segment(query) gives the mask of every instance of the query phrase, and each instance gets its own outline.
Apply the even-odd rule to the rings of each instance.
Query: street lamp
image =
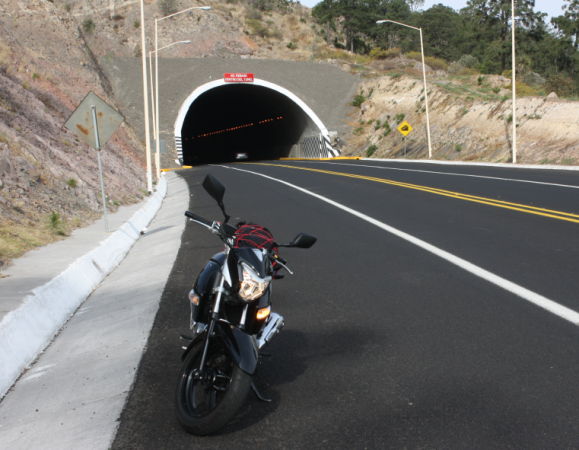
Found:
[[[512,125],[513,129],[512,133],[513,137],[512,146],[512,163],[517,163],[516,140],[516,74],[516,68],[515,45],[515,4],[514,0],[512,0]]]
[[[158,113],[158,82],[156,82],[156,89],[153,89],[153,78],[151,75],[151,84],[153,111],[153,117],[155,146],[156,148],[155,161],[157,173],[157,179],[160,179],[160,172],[161,168],[160,159],[159,128],[159,124],[157,115]],[[149,53],[149,57],[150,65],[152,65],[152,54],[155,53],[155,57],[159,51],[177,44],[189,44],[191,43],[190,39],[185,41],[178,41],[158,49],[159,50],[151,51]],[[158,75],[158,64],[156,64],[156,73],[155,78],[157,81]],[[155,113],[155,103],[157,111]],[[153,73],[151,66],[151,74]]]
[[[411,26],[401,23],[390,20],[380,20],[375,23],[380,24],[388,22],[393,23],[420,31],[421,52],[422,56],[423,80],[424,84],[425,100],[426,113],[427,125],[427,132],[428,144],[429,158],[432,158],[431,142],[429,122],[429,116],[427,91],[425,70],[425,66],[423,44],[422,29]]]
[[[160,166],[159,143],[159,113],[158,92],[159,92],[158,81],[158,22],[178,15],[192,10],[194,9],[209,10],[212,8],[204,5],[203,7],[192,7],[184,10],[155,20],[155,56],[156,74],[155,78],[156,86],[155,111],[156,121],[156,133],[155,131],[156,139],[156,152],[157,174],[158,178],[160,178]]]
[[[144,0],[140,0],[141,12],[141,33],[142,61],[143,81],[144,103],[145,134],[146,159],[147,167],[147,190],[150,195],[152,192],[152,181],[151,162],[150,141],[149,118],[148,103],[147,80],[146,55],[145,23],[144,8]]]

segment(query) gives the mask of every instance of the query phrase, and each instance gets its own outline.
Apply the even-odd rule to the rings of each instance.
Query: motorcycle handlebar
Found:
[[[212,224],[213,223],[195,214],[188,211],[186,211],[185,214],[185,216],[193,220],[205,225],[209,227],[211,227]]]

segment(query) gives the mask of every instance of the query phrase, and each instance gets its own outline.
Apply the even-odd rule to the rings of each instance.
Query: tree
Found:
[[[574,69],[577,58],[578,45],[579,41],[579,0],[566,0],[567,4],[562,7],[565,12],[563,16],[560,16],[550,19],[555,28],[573,49],[570,56],[570,78],[574,79]]]
[[[442,58],[448,60],[456,60],[464,54],[463,49],[463,42],[464,28],[461,17],[457,12],[450,7],[439,4],[433,6],[422,13],[419,17],[419,25],[423,30],[424,48],[426,55]]]
[[[424,6],[425,0],[406,0],[407,4],[409,5],[410,9],[412,12],[416,12],[422,8]]]
[[[511,0],[469,0],[466,13],[470,15],[472,19],[471,25],[480,30],[472,34],[476,41],[481,43],[486,42],[499,41],[501,48],[499,52],[501,63],[501,71],[505,70],[507,66],[507,56],[511,53],[509,41],[511,26]],[[515,12],[517,23],[517,27],[527,28],[531,28],[535,26],[539,23],[543,23],[543,18],[546,14],[534,12],[534,0],[516,0],[515,5]]]
[[[418,42],[419,37],[418,33],[405,27],[393,23],[375,24],[376,20],[387,19],[413,26],[415,26],[415,21],[412,13],[408,5],[405,0],[384,0],[378,1],[371,6],[373,12],[371,25],[365,30],[367,34],[373,38],[378,46],[384,49],[389,49],[395,47],[400,47],[407,51],[412,50],[414,42]]]
[[[317,4],[316,4],[312,10],[312,16],[318,19],[319,23],[326,25],[326,42],[328,46],[331,44],[331,39],[330,30],[333,24],[333,20],[337,17],[337,13],[338,7],[336,0],[324,0]]]

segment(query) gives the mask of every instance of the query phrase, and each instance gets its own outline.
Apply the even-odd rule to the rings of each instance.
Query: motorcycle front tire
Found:
[[[191,372],[199,367],[204,344],[200,343],[189,352],[181,368],[176,388],[175,403],[177,416],[183,427],[188,433],[201,436],[212,434],[227,424],[235,415],[242,405],[252,384],[253,377],[239,368],[236,364],[229,361],[230,380],[225,391],[213,409],[201,415],[195,413],[191,400],[186,397],[191,390]],[[210,354],[216,353],[215,346],[211,346]]]

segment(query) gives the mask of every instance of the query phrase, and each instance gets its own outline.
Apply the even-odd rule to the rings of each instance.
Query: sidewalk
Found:
[[[13,276],[0,280],[0,292],[2,296],[2,316],[0,320],[0,400],[29,364],[30,365],[46,346],[61,327],[98,285],[123,259],[129,250],[140,237],[140,231],[150,223],[161,206],[167,190],[167,181],[164,177],[159,183],[157,192],[139,205],[128,209],[111,220],[111,228],[118,228],[115,232],[106,234],[104,228],[98,229],[98,223],[78,233],[75,238],[65,240],[32,252],[16,264],[9,272]]]
[[[181,236],[186,223],[183,214],[189,204],[189,191],[186,183],[176,174],[167,174],[168,190],[162,207],[148,227],[148,232],[136,242],[120,265],[105,279],[65,325],[57,337],[0,403],[0,448],[21,449],[108,449],[114,438],[119,417],[132,386],[158,307],[161,296],[179,249]]]
[[[121,208],[117,213],[108,215],[109,234],[105,232],[104,219],[100,219],[87,227],[75,230],[68,238],[31,251],[14,261],[13,265],[1,272],[9,277],[0,279],[0,322],[7,313],[18,308],[27,296],[32,294],[32,290],[47,283],[63,271],[71,264],[79,258],[99,246],[99,244],[128,221],[138,210],[144,206],[144,201],[139,203]]]

